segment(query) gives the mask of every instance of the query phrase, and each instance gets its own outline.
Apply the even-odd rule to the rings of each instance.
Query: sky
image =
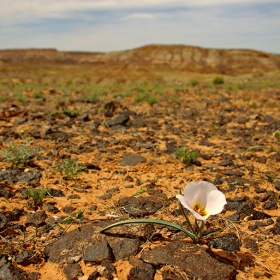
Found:
[[[50,48],[54,48],[63,51],[80,51],[103,52],[127,50],[150,44],[158,44],[173,45],[177,44],[203,47],[208,48],[231,49],[252,49],[280,54],[280,0],[77,0],[0,0],[0,49]]]

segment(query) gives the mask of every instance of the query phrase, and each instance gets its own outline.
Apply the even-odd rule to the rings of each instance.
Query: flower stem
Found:
[[[183,213],[184,216],[188,224],[191,229],[192,233],[195,234],[195,232],[191,223],[184,208],[180,202],[179,201],[180,208]]]
[[[198,225],[197,223],[197,219],[196,222],[196,223],[198,230],[198,241],[200,242],[202,238],[202,231],[205,224],[204,221],[200,221]]]

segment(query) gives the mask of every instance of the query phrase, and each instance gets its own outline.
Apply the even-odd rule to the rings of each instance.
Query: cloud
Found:
[[[160,13],[148,13],[142,12],[144,13],[132,13],[127,15],[122,18],[122,20],[141,19],[153,19],[164,18],[168,18],[168,14]]]
[[[109,51],[129,49],[149,44],[180,44],[219,48],[248,48],[280,53],[280,40],[279,36],[280,20],[279,16],[280,10],[280,1],[234,0],[200,0],[195,1],[163,0],[136,1],[132,0],[82,0],[78,1],[68,0],[50,1],[34,0],[13,0],[13,5],[8,4],[8,0],[0,0],[1,7],[0,14],[0,48],[29,48],[33,47],[42,48],[56,48],[60,50]]]
[[[246,4],[261,4],[276,3],[280,0],[198,0],[140,0],[78,0],[47,0],[49,1],[41,0],[13,0],[12,5],[10,0],[0,0],[1,7],[0,14],[0,24],[19,24],[23,22],[29,22],[36,21],[41,19],[68,18],[74,17],[76,13],[93,11],[92,12],[108,11],[131,10],[140,9],[144,10],[149,9],[153,9],[158,10],[174,8],[189,8],[211,6],[215,5]]]

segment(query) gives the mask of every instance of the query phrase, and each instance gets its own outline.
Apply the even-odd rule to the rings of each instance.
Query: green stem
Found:
[[[193,240],[193,242],[196,242],[196,235],[190,232],[181,226],[173,223],[161,220],[147,219],[134,219],[130,220],[126,220],[115,223],[108,226],[104,228],[99,232],[102,233],[114,227],[123,225],[127,224],[138,223],[151,223],[163,225],[167,226],[172,227],[179,230],[183,232]]]
[[[249,151],[253,149],[267,149],[277,153],[279,153],[279,150],[277,150],[273,148],[272,147],[259,145],[254,145],[256,146],[249,147],[249,148],[245,150],[244,154]]]
[[[179,201],[180,208],[183,213],[184,216],[188,224],[191,229],[192,233],[195,234],[195,232],[189,219],[184,208],[180,202]]]
[[[202,238],[202,231],[205,224],[204,221],[201,220],[198,227],[199,230],[198,237],[199,242]]]

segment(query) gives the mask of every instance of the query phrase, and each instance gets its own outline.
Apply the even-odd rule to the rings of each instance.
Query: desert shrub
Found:
[[[199,82],[197,80],[193,79],[190,81],[190,84],[191,86],[195,86],[199,84]]]
[[[60,165],[58,165],[57,169],[60,173],[64,179],[74,179],[78,177],[78,175],[82,173],[82,172],[86,172],[87,168],[88,167],[79,164],[78,161],[70,158],[68,158]]]
[[[0,155],[5,158],[6,161],[11,163],[12,164],[12,168],[15,168],[22,164],[22,165],[26,166],[27,163],[30,158],[38,154],[39,154],[39,150],[36,148],[29,148],[30,144],[31,146],[31,141],[27,140],[23,145],[16,145],[11,142],[10,142],[8,147],[2,150],[1,149]]]
[[[95,92],[90,92],[92,93],[85,94],[83,97],[86,102],[91,103],[96,103],[100,100],[99,95]]]
[[[79,113],[75,110],[72,110],[68,108],[62,108],[62,112],[65,116],[66,115],[70,117],[74,117],[73,118],[77,116],[78,116]]]
[[[218,76],[214,78],[213,83],[215,85],[225,84],[224,83],[224,78],[219,76]]]
[[[197,151],[187,148],[178,148],[176,152],[176,154],[177,158],[182,159],[186,165],[190,165],[194,159],[198,158],[199,157],[199,153]]]
[[[41,205],[45,196],[47,192],[47,189],[43,188],[37,189],[33,189],[31,186],[29,189],[25,191],[25,195],[32,198],[35,205]]]

